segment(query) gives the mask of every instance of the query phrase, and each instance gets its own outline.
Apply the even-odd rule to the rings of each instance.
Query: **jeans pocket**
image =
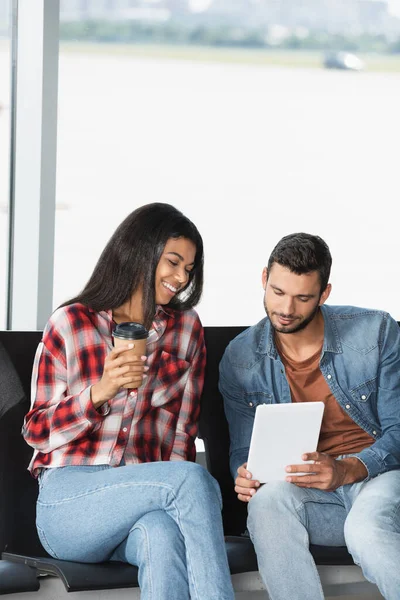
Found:
[[[55,551],[53,550],[48,541],[44,531],[39,525],[36,525],[39,538],[42,545],[45,550],[54,558],[58,559],[58,557]]]

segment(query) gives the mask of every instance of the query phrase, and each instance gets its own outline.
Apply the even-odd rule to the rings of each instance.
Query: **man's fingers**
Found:
[[[244,495],[240,494],[238,494],[238,499],[243,502],[249,502],[249,501],[251,498],[251,496]]]
[[[236,486],[242,487],[246,489],[255,488],[259,487],[260,485],[259,481],[255,480],[251,480],[241,477],[237,477],[235,481]]]
[[[255,493],[260,486],[260,482],[257,480],[252,480],[252,475],[246,468],[248,463],[245,463],[238,468],[238,476],[235,481],[235,491],[238,495],[238,499],[244,502],[248,502]]]
[[[252,480],[251,479],[252,477],[252,475],[247,469],[247,463],[245,463],[239,467],[238,470],[238,475],[241,477]]]
[[[314,473],[318,472],[322,469],[321,468],[318,464],[312,463],[313,464],[305,463],[306,464],[294,465],[290,465],[286,467],[286,472],[291,473],[297,473],[301,472],[310,473]]]
[[[254,495],[255,491],[256,493],[256,488],[254,487],[250,487],[242,486],[238,484],[236,484],[234,489],[237,494],[250,495]]]
[[[319,462],[324,460],[329,456],[325,454],[320,452],[310,452],[312,453],[307,453],[303,454],[301,458],[306,461],[310,460]]]

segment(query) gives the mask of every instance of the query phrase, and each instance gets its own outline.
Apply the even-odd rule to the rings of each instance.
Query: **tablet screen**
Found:
[[[305,402],[301,403],[265,404],[257,406],[250,445],[247,468],[252,474],[252,478],[264,483],[270,481],[284,481],[288,474],[284,468],[289,465],[305,463],[301,458],[302,454],[316,451],[318,442],[324,407],[324,402]]]

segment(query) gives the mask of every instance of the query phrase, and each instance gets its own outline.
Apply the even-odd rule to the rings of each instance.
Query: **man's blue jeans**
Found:
[[[113,468],[106,466],[72,466],[45,470],[39,480],[40,490],[37,506],[37,526],[42,545],[53,557],[72,561],[95,562],[110,560],[121,560],[139,566],[139,583],[143,600],[233,600],[234,596],[226,555],[221,516],[221,498],[218,484],[202,466],[188,462],[154,462]]]
[[[277,482],[263,485],[249,502],[248,528],[256,550],[260,573],[270,596],[271,600],[323,600],[324,596],[315,563],[309,551],[309,543],[334,546],[347,546],[356,564],[361,566],[365,578],[377,585],[382,595],[388,600],[400,600],[400,471],[396,470],[382,474],[368,481],[344,486],[333,492],[326,492],[315,489],[301,488],[291,483]]]

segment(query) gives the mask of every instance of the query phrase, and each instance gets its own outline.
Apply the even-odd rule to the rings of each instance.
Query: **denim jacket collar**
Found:
[[[329,306],[325,305],[320,306],[324,321],[324,337],[323,352],[330,352],[340,354],[343,352],[342,346],[338,332],[334,321],[331,317],[330,310]]]

